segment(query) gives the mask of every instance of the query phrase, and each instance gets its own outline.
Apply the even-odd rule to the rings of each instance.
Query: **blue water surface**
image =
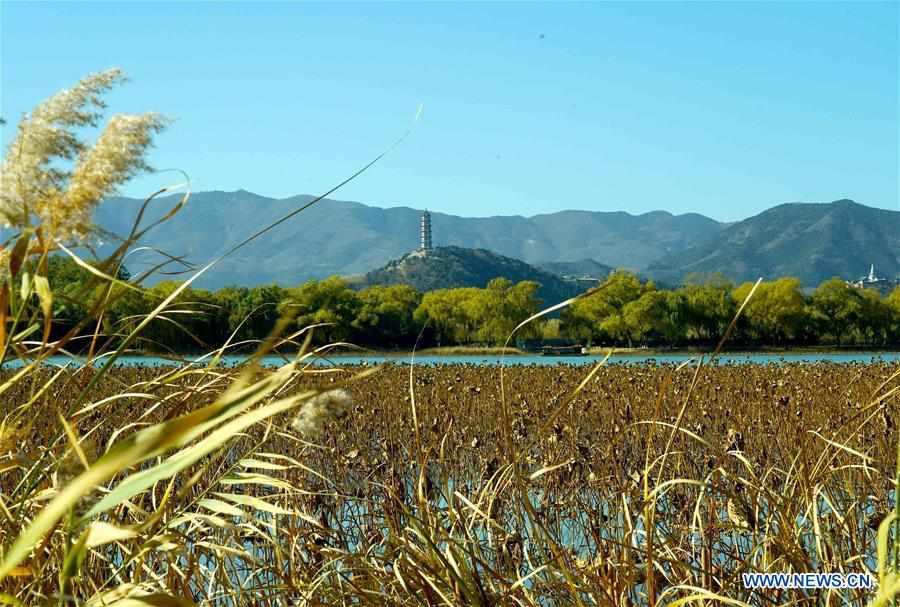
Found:
[[[758,365],[792,363],[861,363],[900,362],[900,352],[893,351],[885,352],[861,351],[857,352],[808,352],[774,353],[758,352],[721,354],[717,359],[717,364],[754,364]],[[414,357],[415,364],[429,366],[444,364],[497,365],[513,366],[520,365],[550,366],[563,365],[591,365],[603,360],[604,355],[571,356],[511,355],[476,354],[472,355],[418,355]],[[397,355],[363,355],[329,354],[305,359],[309,364],[322,365],[356,365],[409,364],[411,358],[409,354]],[[699,360],[700,353],[648,354],[629,353],[613,355],[609,358],[609,364],[642,365],[680,364]],[[209,364],[209,357],[187,356],[182,361],[156,356],[126,355],[118,358],[115,364],[122,366],[143,366],[152,367],[177,365],[185,361],[195,361],[201,365]],[[79,360],[63,356],[55,356],[48,359],[49,364],[76,366],[83,363]],[[226,355],[221,358],[222,366],[235,366],[247,360],[247,355]],[[265,366],[279,366],[290,360],[290,356],[283,357],[270,355],[261,360]],[[22,366],[22,360],[9,360],[4,363],[5,368],[14,368]]]

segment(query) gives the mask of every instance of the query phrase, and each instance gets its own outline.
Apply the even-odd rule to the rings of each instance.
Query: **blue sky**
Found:
[[[120,65],[133,80],[110,96],[110,111],[160,111],[176,119],[152,152],[151,161],[158,168],[176,167],[190,173],[195,190],[248,190],[275,197],[324,191],[390,145],[410,126],[420,103],[424,109],[409,138],[381,163],[333,197],[382,206],[404,205],[472,216],[548,213],[563,209],[694,212],[732,221],[787,201],[827,201],[847,197],[872,206],[898,209],[898,3],[631,3],[543,4],[83,3],[3,2],[2,10],[2,114],[8,121],[2,140],[8,142],[18,117],[39,101],[91,71]],[[123,192],[137,197],[175,179],[170,174],[132,181]]]

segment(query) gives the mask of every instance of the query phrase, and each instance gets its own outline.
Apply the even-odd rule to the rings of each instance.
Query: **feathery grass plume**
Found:
[[[48,231],[63,240],[73,236],[83,236],[89,232],[93,210],[102,198],[115,192],[117,186],[140,172],[150,170],[144,159],[145,152],[151,144],[153,135],[161,131],[167,122],[155,112],[135,115],[122,114],[113,116],[93,147],[82,154],[72,174],[67,193],[53,205],[39,206],[38,210]]]
[[[323,393],[309,400],[301,409],[292,423],[292,427],[304,437],[311,438],[319,436],[325,423],[332,419],[340,419],[348,413],[352,404],[352,398],[346,390],[340,389],[335,389]]]
[[[47,242],[81,240],[90,233],[92,213],[101,199],[115,192],[117,187],[139,172],[149,169],[143,158],[155,135],[164,127],[167,121],[157,114],[117,115],[112,118],[94,145],[85,145],[76,129],[98,126],[105,104],[101,96],[126,78],[120,69],[110,69],[86,77],[73,87],[57,93],[39,105],[19,122],[16,135],[8,147],[0,176],[0,224],[18,231],[40,227]]]

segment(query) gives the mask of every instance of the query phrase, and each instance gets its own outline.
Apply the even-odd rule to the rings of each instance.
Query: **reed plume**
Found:
[[[115,193],[118,187],[136,174],[150,169],[144,158],[155,136],[167,125],[167,119],[155,113],[113,115],[92,146],[83,140],[83,129],[99,125],[105,105],[102,95],[127,79],[120,69],[114,68],[87,76],[74,86],[50,97],[19,121],[16,135],[9,145],[0,171],[0,223],[18,234],[30,232],[39,234],[44,248],[51,248],[55,243],[84,241],[91,233],[93,212],[103,198]]]

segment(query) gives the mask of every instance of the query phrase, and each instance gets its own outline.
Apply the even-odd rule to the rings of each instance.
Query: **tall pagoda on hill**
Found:
[[[420,245],[419,250],[425,252],[432,250],[432,238],[431,217],[429,212],[426,209],[421,216],[420,225]]]

